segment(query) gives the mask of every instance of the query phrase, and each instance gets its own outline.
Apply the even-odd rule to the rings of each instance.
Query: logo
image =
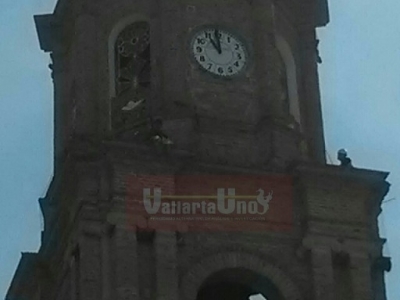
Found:
[[[171,230],[184,227],[190,230],[260,230],[276,228],[288,229],[292,223],[292,182],[290,177],[252,176],[169,175],[161,176],[137,175],[129,178],[128,184],[127,211],[130,224],[134,227],[143,227],[164,230]]]
[[[266,196],[264,196],[264,189],[258,189],[259,194],[254,196],[235,196],[235,188],[228,188],[228,196],[225,196],[225,189],[221,188],[217,189],[217,196],[208,196],[204,195],[194,196],[180,196],[168,195],[163,197],[162,194],[161,188],[154,188],[154,196],[151,195],[151,189],[146,187],[143,191],[143,202],[145,209],[148,214],[156,214],[161,211],[162,214],[178,214],[194,215],[198,214],[209,215],[214,215],[218,213],[225,215],[234,213],[239,214],[258,214],[263,215],[269,210],[269,202],[272,200],[273,190]],[[216,202],[208,201],[205,199],[213,199],[216,198]],[[252,199],[253,198],[257,200],[245,201],[248,199]],[[162,203],[162,199],[168,200]],[[203,201],[199,201],[198,199],[204,199]],[[174,201],[167,201],[171,199]]]

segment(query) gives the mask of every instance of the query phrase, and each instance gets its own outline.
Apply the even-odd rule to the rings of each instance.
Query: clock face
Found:
[[[208,27],[197,31],[193,37],[191,44],[191,50],[195,60],[205,70],[216,75],[223,77],[228,77],[236,75],[246,68],[248,57],[248,52],[242,40],[234,34],[227,30],[213,27]]]

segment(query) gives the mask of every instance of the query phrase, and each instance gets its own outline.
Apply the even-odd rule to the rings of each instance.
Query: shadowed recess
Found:
[[[245,268],[234,268],[230,269],[226,269],[215,273],[208,277],[201,287],[197,296],[197,300],[248,300],[250,296],[255,296],[251,298],[254,299],[256,294],[259,300],[263,297],[268,300],[284,300],[284,299],[281,293],[273,283],[267,278]]]

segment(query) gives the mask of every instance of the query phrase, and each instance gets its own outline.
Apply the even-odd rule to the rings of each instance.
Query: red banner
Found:
[[[138,175],[128,178],[127,212],[129,225],[137,228],[163,230],[196,231],[240,231],[291,230],[293,223],[293,193],[292,178],[288,176],[243,175]]]

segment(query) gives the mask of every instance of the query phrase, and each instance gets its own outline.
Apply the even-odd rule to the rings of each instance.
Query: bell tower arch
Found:
[[[234,294],[239,294],[239,299],[248,299],[249,296],[254,295],[261,294],[267,299],[273,299],[278,300],[282,299],[299,300],[303,299],[297,286],[286,273],[267,258],[263,258],[251,253],[247,253],[243,248],[238,251],[229,251],[225,253],[216,254],[205,258],[195,265],[190,267],[185,277],[182,282],[182,291],[184,299],[202,299],[206,297],[213,297],[221,292],[222,295],[235,286],[237,287]]]
[[[281,56],[283,62],[284,72],[283,71],[284,86],[288,103],[287,108],[289,112],[293,117],[297,123],[301,126],[301,122],[300,107],[298,91],[297,74],[297,70],[296,63],[294,58],[293,53],[289,45],[283,37],[279,33],[276,36],[276,46]]]
[[[142,22],[149,23],[149,18],[143,15],[137,14],[133,14],[123,18],[116,23],[113,27],[109,35],[108,44],[108,53],[109,77],[109,98],[111,99],[117,95],[117,89],[115,81],[116,75],[116,65],[115,58],[116,45],[118,37],[124,29],[131,25],[135,23]]]

